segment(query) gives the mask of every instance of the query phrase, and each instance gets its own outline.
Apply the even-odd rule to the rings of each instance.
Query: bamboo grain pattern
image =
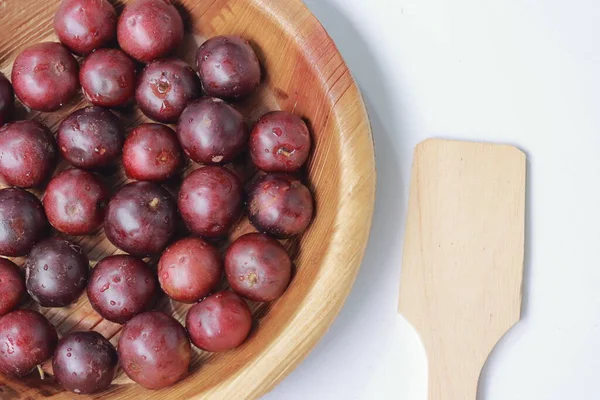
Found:
[[[408,208],[399,299],[399,310],[419,333],[427,353],[429,364],[429,400],[475,400],[479,376],[485,362],[496,343],[520,319],[524,254],[525,200],[525,154],[513,146],[441,140],[428,140],[418,145],[415,151]]]
[[[250,125],[265,112],[276,109],[293,111],[307,120],[313,134],[314,148],[307,168],[308,182],[316,200],[316,218],[303,237],[283,243],[294,259],[295,274],[288,290],[280,299],[267,305],[251,304],[255,321],[250,338],[240,348],[221,354],[213,354],[195,350],[189,375],[175,386],[158,391],[147,390],[135,384],[121,371],[108,392],[93,396],[78,396],[64,392],[47,377],[44,381],[32,376],[19,380],[9,380],[0,376],[0,400],[28,399],[149,399],[254,399],[269,391],[303,359],[329,327],[348,295],[360,265],[369,234],[375,194],[375,165],[371,131],[363,102],[356,84],[331,38],[300,0],[179,0],[174,2],[182,11],[188,34],[176,55],[194,66],[195,50],[206,38],[221,34],[236,34],[248,39],[256,50],[264,70],[264,78],[260,89],[252,98],[235,104],[243,113]],[[60,0],[0,0],[0,70],[9,78],[14,58],[27,46],[41,41],[57,41],[52,28],[52,18]],[[91,308],[84,293],[75,305],[58,309],[40,309],[57,328],[61,336],[73,330],[96,330],[116,344],[121,327],[103,319]],[[17,117],[35,119],[49,126],[55,134],[59,123],[67,114],[88,104],[80,93],[76,100],[54,113],[28,113],[18,104]],[[101,233],[96,236],[71,238],[86,250],[93,265],[108,255],[120,253]],[[182,321],[189,306],[162,298],[158,306]],[[148,120],[137,110],[119,112],[128,129]],[[127,181],[121,169],[103,172],[114,190]],[[245,218],[232,233],[228,242],[253,229]],[[229,167],[241,171],[249,165],[244,158]],[[113,1],[119,12],[127,1]],[[183,176],[198,167],[190,164]],[[68,167],[63,161],[56,172]],[[51,374],[50,362],[43,368]],[[253,174],[249,173],[244,177],[250,182]],[[21,266],[25,259],[14,259]],[[37,308],[30,302],[27,307]]]

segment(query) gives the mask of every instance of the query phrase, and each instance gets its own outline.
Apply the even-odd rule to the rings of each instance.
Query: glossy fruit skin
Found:
[[[259,119],[250,134],[250,153],[253,163],[260,169],[267,172],[294,172],[301,168],[309,157],[311,145],[311,137],[307,126],[297,115],[284,111],[275,111],[266,114]]]
[[[119,49],[100,49],[91,54],[84,60],[79,73],[79,78],[85,96],[93,105],[110,108],[115,108],[127,106],[132,102],[135,94],[136,80],[136,67],[132,59]]]
[[[155,275],[143,260],[127,255],[114,255],[103,259],[93,268],[87,289],[87,296],[93,308],[104,318],[116,323],[124,324],[135,316],[147,310],[154,304],[155,296],[158,287]]]
[[[289,256],[283,247],[278,241],[260,233],[251,233],[240,237],[228,248],[225,258],[225,269],[228,281],[235,292],[244,297],[254,301],[267,302],[274,300],[284,293],[290,282],[292,270],[292,264]]]
[[[105,223],[105,232],[108,239],[116,246],[132,255],[143,256],[159,253],[164,250],[174,233],[176,225],[176,205],[169,192],[160,186],[150,182],[133,182],[122,187],[109,202]]]
[[[51,225],[59,231],[71,235],[85,235],[97,231],[101,226],[104,220],[105,210],[110,194],[103,182],[95,175],[87,171],[76,169],[69,169],[61,172],[51,179],[47,187],[43,200],[44,209]]]
[[[169,127],[165,125],[147,123],[137,126],[126,139],[123,149],[123,165],[127,176],[131,179],[143,181],[163,181],[168,179],[175,175],[180,169],[183,164],[183,156],[181,147],[177,139],[176,133]]]
[[[293,176],[285,174],[267,174],[258,179],[250,190],[248,197],[248,215],[251,222],[258,230],[279,239],[288,238],[302,233],[309,225],[312,220],[314,211],[314,202],[309,189]]]
[[[193,69],[186,63],[180,59],[169,58],[150,62],[141,73],[136,90],[136,100],[140,109],[145,115],[154,120],[165,123],[176,123],[187,104],[201,96],[201,85],[198,77]]]
[[[184,151],[192,160],[198,163],[213,164],[225,163],[230,161],[244,150],[247,145],[249,133],[242,115],[233,107],[220,99],[205,97],[190,103],[181,115],[177,130],[178,137]]]
[[[117,32],[118,41],[121,49],[137,60],[144,63],[167,56],[182,42],[184,34],[184,25],[181,16],[176,8],[171,4],[171,0],[136,0],[126,6],[118,21]]]
[[[53,171],[57,157],[56,144],[52,134],[45,126],[35,121],[19,121],[6,124],[0,127],[0,174],[8,185],[24,188],[28,188],[40,185]]]
[[[118,117],[108,110],[94,106],[77,110],[64,119],[59,127],[57,138],[59,150],[64,158],[74,166],[84,169],[93,169],[107,166],[117,159],[121,152],[125,137],[124,130]]]
[[[195,303],[207,295],[218,285],[222,275],[223,267],[221,256],[216,248],[200,238],[185,238],[168,247],[161,257],[158,266],[158,277],[161,287],[166,294],[174,300],[186,303]]]
[[[191,357],[191,346],[186,332],[182,325],[173,318],[161,312],[147,312],[137,316],[127,323],[123,329],[119,342],[118,351],[122,368],[131,379],[146,388],[155,390],[175,384],[187,374]]]
[[[31,250],[36,242],[45,234],[48,227],[48,222],[42,204],[36,196],[29,192],[22,189],[12,188],[0,189],[0,254],[4,256],[11,257],[24,256]]]
[[[106,0],[62,0],[58,8],[54,18],[54,29],[61,43],[67,47],[74,53],[81,55],[86,55],[95,50],[110,44],[116,37],[117,14],[113,6]]]
[[[194,234],[210,238],[225,236],[237,221],[242,211],[243,205],[243,191],[241,183],[235,174],[223,167],[215,166],[207,166],[194,171],[185,178],[181,186],[178,198],[178,205],[180,213],[188,229]]]
[[[259,62],[255,52],[247,41],[237,36],[219,36],[208,39],[198,50],[196,57],[196,65],[205,92],[210,96],[222,98],[238,98],[247,96],[255,91],[261,81],[261,71]]]
[[[21,102],[31,109],[47,112],[55,111],[71,100],[76,94],[79,88],[78,71],[78,62],[61,43],[45,42],[32,45],[20,53],[14,61],[12,73],[12,81],[15,93]]]
[[[21,273],[19,267],[9,260],[4,258],[0,258],[0,317],[16,309],[24,297],[26,291],[24,278]]]
[[[58,238],[48,238],[36,244],[29,254],[25,266],[27,291],[36,302],[45,307],[62,307],[75,303],[87,285],[89,273],[89,261],[87,256],[80,247],[67,240]]]
[[[58,341],[57,333],[53,325],[41,314],[32,310],[17,310],[6,315],[0,319],[0,374],[8,376],[19,377],[25,376],[37,366],[51,357]]]
[[[7,122],[11,119],[11,114],[14,109],[14,91],[11,83],[4,74],[0,73],[0,126]]]
[[[221,352],[235,348],[242,344],[247,338],[252,326],[252,317],[250,308],[240,296],[230,291],[225,291],[211,295],[195,305],[189,310],[186,319],[186,326],[193,344],[203,350],[213,352]]]
[[[59,385],[65,389],[78,394],[89,394],[103,391],[109,387],[116,374],[118,362],[117,352],[113,345],[99,333],[94,331],[74,332],[61,339],[55,350],[52,362],[54,376]]]

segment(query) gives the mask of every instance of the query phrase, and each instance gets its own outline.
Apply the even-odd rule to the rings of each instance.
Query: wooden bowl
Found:
[[[374,202],[375,172],[373,144],[368,119],[358,88],[331,38],[300,0],[178,0],[190,33],[177,55],[192,64],[197,47],[205,38],[221,34],[236,34],[247,38],[257,51],[265,72],[262,87],[251,99],[236,104],[251,124],[266,111],[277,109],[293,111],[308,120],[316,144],[307,169],[308,181],[316,200],[316,218],[303,237],[284,243],[295,258],[296,273],[285,295],[273,303],[263,305],[253,304],[255,327],[246,343],[233,351],[217,354],[195,351],[189,376],[174,386],[158,391],[147,390],[134,383],[121,371],[110,390],[95,396],[76,398],[145,399],[236,399],[256,398],[268,391],[301,361],[329,327],[347,297],[360,265],[368,237]],[[56,41],[51,21],[60,0],[0,0],[0,69],[9,78],[13,60],[25,46],[44,41]],[[116,344],[120,326],[104,320],[94,312],[84,294],[77,303],[67,308],[41,310],[63,335],[72,330],[97,330]],[[63,391],[47,377],[43,381],[33,375],[19,380],[0,379],[0,399],[73,399],[74,395]],[[17,114],[18,119],[33,118],[46,124],[55,132],[58,124],[67,114],[87,104],[80,96],[57,113],[29,113],[20,105]],[[85,248],[93,265],[103,257],[120,252],[102,235],[72,238]],[[182,321],[189,306],[163,299],[158,306]],[[119,113],[129,128],[147,120],[137,110]],[[104,172],[115,189],[126,181],[122,170]],[[246,220],[231,235],[230,240],[252,229]],[[247,162],[243,160],[232,166],[238,170]],[[51,363],[47,362],[43,368],[51,375]],[[119,11],[127,1],[116,1]],[[56,170],[65,168],[65,162]]]

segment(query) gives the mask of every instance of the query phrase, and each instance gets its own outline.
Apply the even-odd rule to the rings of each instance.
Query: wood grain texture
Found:
[[[525,175],[526,163],[525,154],[512,146],[439,140],[428,140],[418,145],[415,151],[409,200],[400,288],[399,309],[421,336],[429,360],[429,400],[476,400],[478,376],[488,356],[497,342],[520,318],[524,253]]]
[[[331,38],[300,0],[181,0],[175,2],[184,15],[189,33],[176,55],[193,65],[195,51],[205,38],[220,34],[238,34],[248,39],[257,51],[265,72],[264,81],[256,96],[234,105],[244,113],[249,125],[265,112],[276,109],[292,110],[307,120],[313,134],[314,148],[307,167],[308,183],[316,198],[316,220],[301,238],[284,243],[294,257],[295,275],[289,288],[283,297],[267,305],[252,304],[255,326],[248,341],[236,350],[221,354],[211,354],[195,350],[190,375],[175,386],[159,391],[146,390],[130,381],[121,371],[110,391],[94,396],[77,396],[77,399],[96,398],[125,399],[253,399],[265,393],[284,377],[303,359],[329,327],[345,300],[355,279],[367,243],[374,203],[375,169],[372,139],[367,116],[359,91]],[[0,0],[0,70],[9,77],[13,60],[22,49],[36,42],[56,41],[51,22],[59,0]],[[75,304],[64,309],[41,309],[62,335],[74,330],[97,330],[117,344],[120,326],[104,320],[94,312],[85,295]],[[10,380],[0,377],[0,399],[72,399],[75,395],[63,392],[48,378],[43,381],[31,376],[21,380]],[[81,96],[55,114],[29,112],[19,105],[17,114],[20,119],[31,118],[45,123],[55,132],[60,121],[71,111],[88,105]],[[88,253],[93,265],[104,257],[118,252],[101,232],[99,236],[74,238]],[[189,306],[163,299],[158,306],[182,321]],[[121,111],[120,115],[129,129],[147,120],[139,111]],[[127,182],[121,168],[103,172],[114,189]],[[245,218],[222,246],[252,228]],[[228,167],[241,172],[249,161],[242,158]],[[114,1],[119,10],[129,1]],[[189,165],[186,174],[197,166]],[[177,180],[167,186],[177,187]],[[56,171],[66,167],[63,163]],[[244,177],[252,179],[251,173]]]

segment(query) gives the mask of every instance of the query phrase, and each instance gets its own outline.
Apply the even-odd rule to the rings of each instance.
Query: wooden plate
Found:
[[[257,50],[265,72],[264,82],[258,94],[246,101],[236,104],[251,124],[266,111],[277,109],[293,111],[308,120],[316,143],[307,170],[309,186],[314,192],[317,206],[316,219],[303,237],[285,244],[294,257],[296,272],[290,287],[282,298],[267,305],[253,305],[256,323],[250,337],[241,348],[222,354],[195,352],[189,376],[174,386],[160,391],[149,391],[132,382],[121,371],[109,391],[91,398],[132,399],[186,399],[190,398],[237,399],[256,398],[268,391],[302,360],[328,328],[339,311],[350,290],[361,262],[369,232],[374,202],[375,170],[373,146],[369,123],[359,91],[331,38],[300,0],[179,0],[190,33],[177,55],[192,64],[197,47],[205,38],[220,34],[236,34],[247,38]],[[44,41],[56,41],[51,21],[60,0],[0,0],[0,68],[9,78],[14,58],[25,46]],[[104,320],[95,313],[84,294],[76,304],[66,308],[41,310],[63,335],[72,330],[96,329],[116,344],[120,326]],[[0,399],[72,399],[75,395],[64,392],[47,377],[44,381],[32,376],[21,380],[0,379]],[[46,124],[55,132],[58,124],[67,114],[86,105],[82,96],[56,113],[28,113],[20,106],[18,118],[34,118]],[[93,265],[102,258],[118,251],[101,234],[94,237],[73,238],[87,250]],[[158,306],[182,321],[188,306],[163,299]],[[146,120],[138,111],[120,112],[129,129]],[[104,172],[114,189],[127,180],[120,170]],[[233,233],[231,239],[252,229],[244,220]],[[240,170],[246,164],[243,160],[231,167]],[[49,363],[43,367],[51,374]],[[125,2],[117,1],[120,10]]]

